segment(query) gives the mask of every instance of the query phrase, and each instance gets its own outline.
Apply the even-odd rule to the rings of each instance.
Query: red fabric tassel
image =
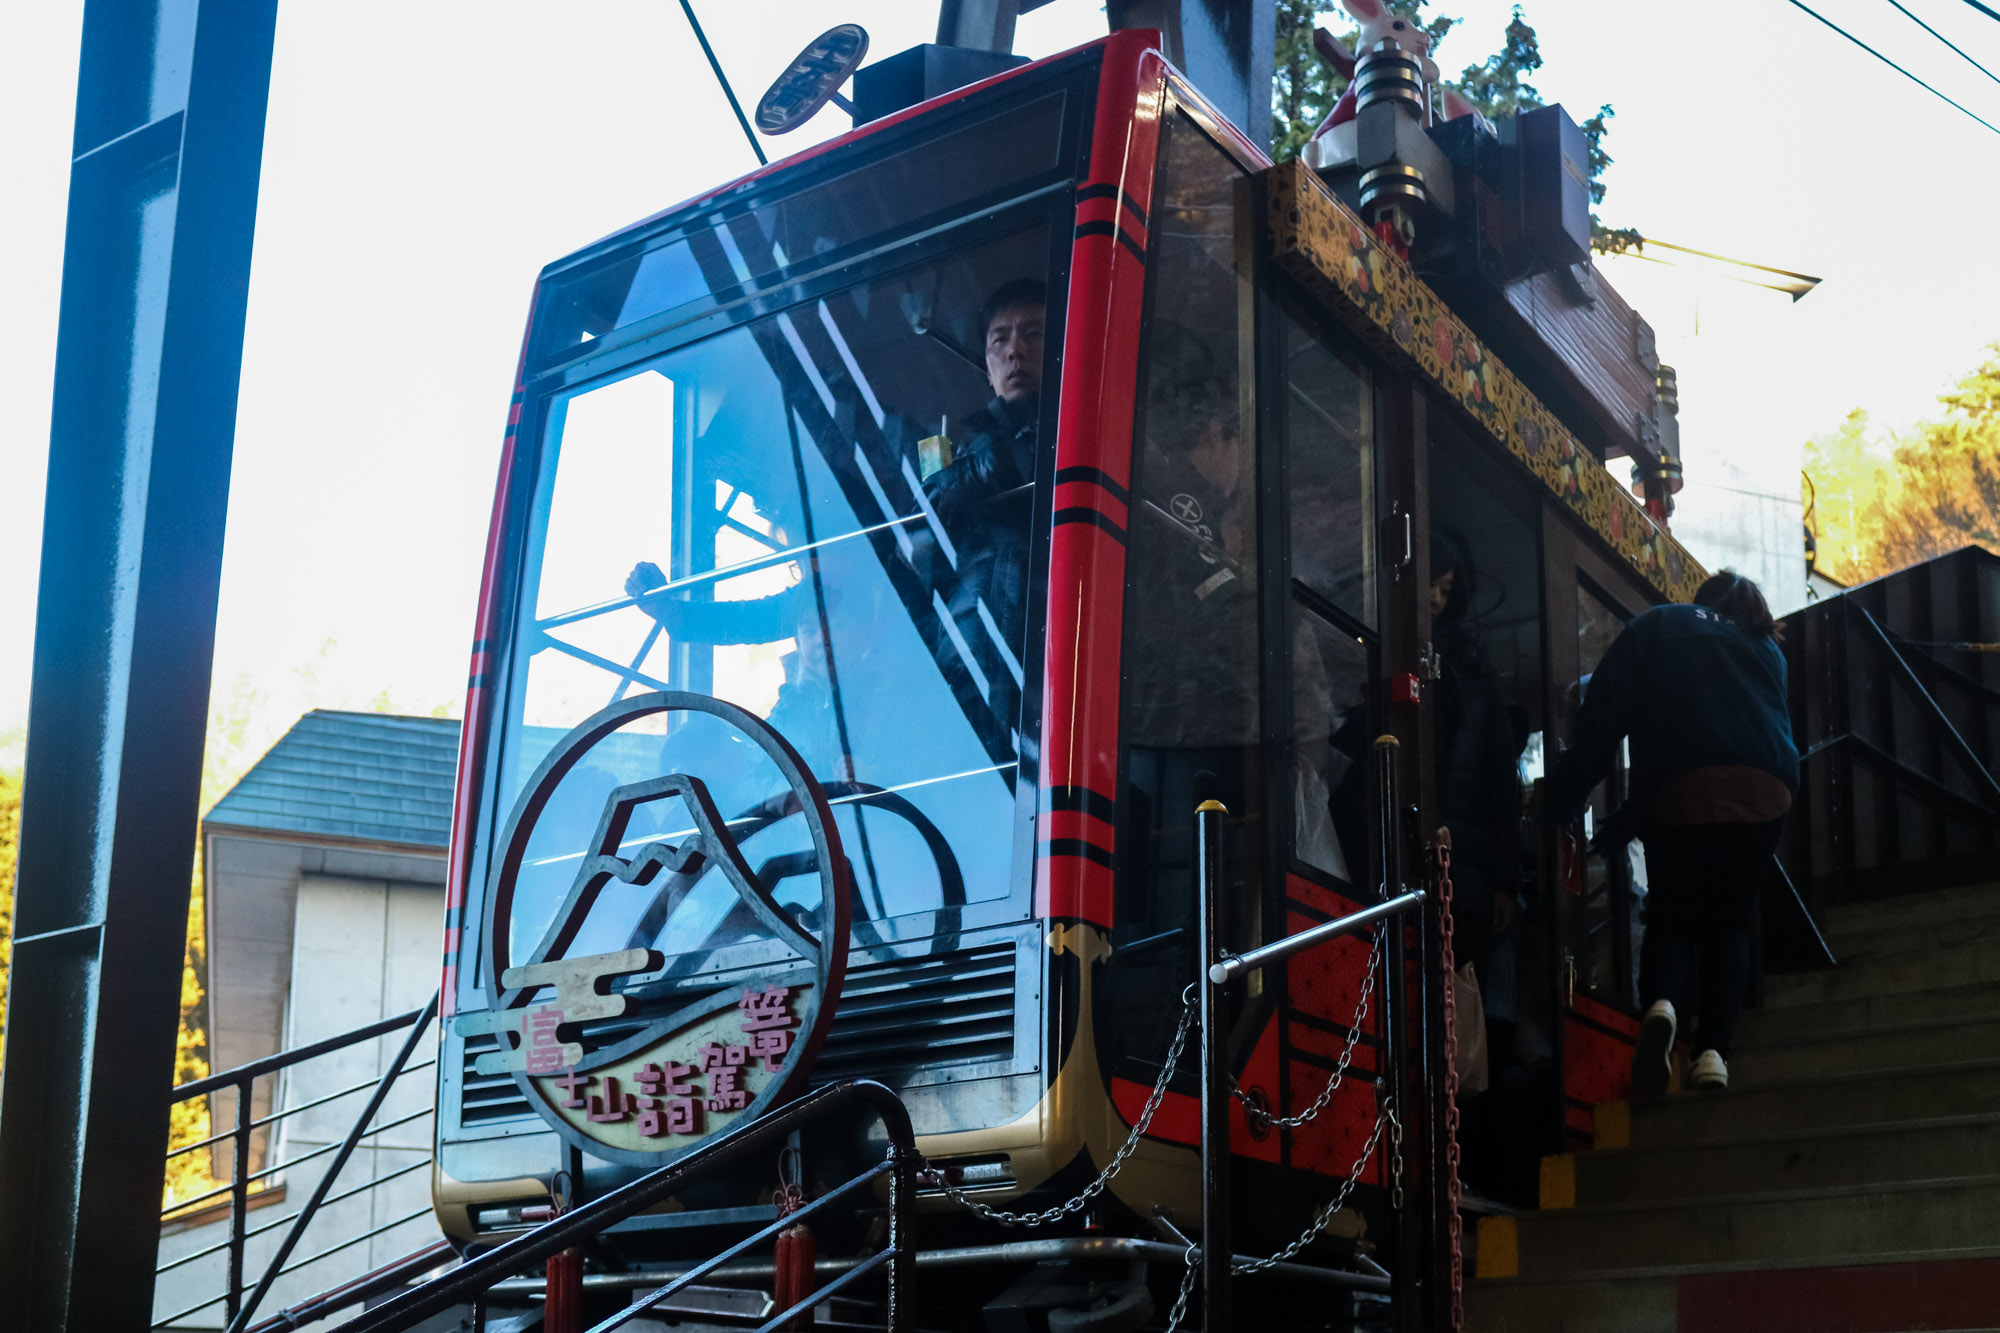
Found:
[[[801,1223],[782,1231],[776,1241],[774,1295],[775,1306],[781,1312],[804,1299],[815,1290],[814,1264],[816,1255],[813,1236],[809,1226]],[[812,1315],[810,1309],[801,1312],[784,1326],[788,1333],[796,1333],[811,1328]]]
[[[582,1259],[580,1249],[568,1248],[550,1256],[546,1264],[546,1289],[543,1325],[544,1333],[581,1333]]]

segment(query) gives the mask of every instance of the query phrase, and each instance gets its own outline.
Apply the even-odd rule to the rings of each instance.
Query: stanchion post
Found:
[[[1399,922],[1385,926],[1382,1026],[1385,1054],[1381,1097],[1392,1100],[1398,1117],[1407,1126],[1405,1094],[1409,1086],[1410,1005],[1405,927]],[[1404,884],[1400,822],[1400,742],[1390,734],[1375,739],[1372,756],[1377,818],[1375,861],[1378,897],[1385,900],[1399,895]],[[1424,1296],[1420,1264],[1421,1228],[1414,1217],[1415,1178],[1406,1165],[1402,1195],[1391,1219],[1397,1258],[1393,1271],[1392,1304],[1395,1327],[1401,1331],[1422,1328],[1420,1306]],[[1407,1151],[1408,1137],[1402,1150],[1391,1141],[1391,1151]]]
[[[1230,1162],[1227,1049],[1222,988],[1210,979],[1207,969],[1223,956],[1221,893],[1223,889],[1222,840],[1227,809],[1217,800],[1205,800],[1196,809],[1197,901],[1201,947],[1197,980],[1200,998],[1202,1204],[1202,1302],[1205,1333],[1225,1333],[1230,1327],[1230,1265],[1233,1252],[1229,1226]]]

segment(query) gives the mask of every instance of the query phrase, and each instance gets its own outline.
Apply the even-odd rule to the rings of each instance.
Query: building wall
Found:
[[[299,876],[281,1048],[294,1049],[426,1004],[438,986],[443,895],[436,886],[308,873]],[[279,1279],[258,1310],[260,1318],[410,1253],[440,1238],[429,1204],[436,1037],[433,1021],[374,1123],[391,1127],[364,1139],[329,1190],[328,1197],[292,1254],[294,1262],[326,1254]],[[285,1198],[249,1214],[252,1231],[299,1212],[335,1153],[319,1151],[341,1143],[408,1034],[398,1031],[295,1066],[278,1081],[279,1108],[332,1099],[280,1121],[274,1157],[278,1163],[301,1162],[282,1173]],[[225,1288],[227,1278],[226,1250],[164,1273],[156,1286],[155,1318],[165,1317]],[[162,1238],[161,1264],[227,1242],[227,1217],[198,1226],[171,1230]],[[289,1227],[281,1225],[247,1242],[246,1281],[254,1284]],[[177,1326],[193,1328],[222,1327],[222,1307],[219,1303]],[[380,1227],[381,1235],[337,1250],[333,1248]],[[378,1187],[350,1191],[398,1171],[402,1174]]]

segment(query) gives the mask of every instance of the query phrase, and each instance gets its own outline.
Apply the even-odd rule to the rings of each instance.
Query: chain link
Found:
[[[1385,1127],[1393,1119],[1386,1108],[1394,1103],[1388,1103],[1378,1115],[1370,1134],[1335,1197],[1321,1209],[1300,1236],[1274,1255],[1232,1265],[1232,1272],[1241,1275],[1267,1270],[1296,1256],[1319,1235],[1341,1209],[1359,1181],[1360,1176],[1375,1154]]]
[[[1249,1120],[1270,1127],[1299,1128],[1311,1122],[1325,1109],[1341,1085],[1358,1044],[1370,1005],[1382,956],[1387,926],[1378,926],[1374,935],[1355,1013],[1335,1069],[1325,1086],[1312,1104],[1295,1116],[1277,1116],[1258,1104],[1230,1078],[1231,1092],[1243,1106]]]
[[[1391,1204],[1393,1211],[1400,1212],[1404,1199],[1403,1185],[1404,1163],[1402,1148],[1404,1133],[1403,1127],[1394,1110],[1395,1103],[1392,1097],[1386,1104],[1385,1108],[1391,1123],[1392,1169],[1392,1181]]]
[[[1100,1174],[1078,1194],[1062,1203],[1035,1213],[1011,1213],[974,1200],[960,1187],[946,1184],[944,1194],[976,1215],[1001,1225],[1030,1227],[1050,1224],[1081,1211],[1108,1187],[1144,1139],[1175,1073],[1199,1009],[1196,981],[1182,990],[1183,1010],[1158,1077],[1127,1139]],[[1321,1208],[1299,1236],[1274,1255],[1231,1265],[1233,1274],[1242,1275],[1265,1271],[1294,1258],[1322,1233],[1345,1205],[1388,1129],[1393,1147],[1394,1207],[1401,1208],[1403,1164],[1402,1131],[1393,1093],[1386,1097],[1367,1138],[1334,1198]],[[1321,1093],[1307,1109],[1295,1116],[1275,1116],[1253,1102],[1231,1078],[1231,1092],[1245,1107],[1246,1115],[1268,1126],[1295,1128],[1306,1125],[1324,1111],[1343,1082],[1360,1039],[1382,963],[1387,923],[1375,930],[1354,1017],[1335,1070]],[[1185,1269],[1165,1332],[1175,1333],[1186,1314],[1199,1270],[1199,1245],[1190,1241],[1184,1252]]]
[[[1443,1012],[1445,1068],[1444,1106],[1450,1260],[1450,1327],[1455,1332],[1463,1328],[1463,1223],[1459,1208],[1461,1198],[1457,1054],[1457,1020],[1454,979],[1456,970],[1454,947],[1453,890],[1450,873],[1452,852],[1449,830],[1439,829],[1436,845],[1443,993]]]
[[[1014,1213],[997,1209],[970,1198],[961,1187],[945,1184],[944,1194],[982,1218],[1007,1226],[1039,1226],[1053,1223],[1082,1210],[1111,1183],[1140,1144],[1167,1092],[1198,1010],[1197,983],[1190,983],[1183,991],[1184,1008],[1160,1074],[1127,1139],[1099,1175],[1077,1195],[1063,1203],[1036,1213]]]
[[[1165,1333],[1175,1333],[1184,1317],[1194,1287],[1199,1265],[1199,1246],[1191,1241],[1183,1252],[1185,1269],[1179,1288],[1176,1300],[1171,1310]]]

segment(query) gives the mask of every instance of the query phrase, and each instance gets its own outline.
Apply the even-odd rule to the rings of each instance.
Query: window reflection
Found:
[[[1237,947],[1259,938],[1263,812],[1258,675],[1258,538],[1253,383],[1243,366],[1251,347],[1248,258],[1239,242],[1249,229],[1249,180],[1227,155],[1178,112],[1164,123],[1148,271],[1150,311],[1141,361],[1127,566],[1124,723],[1128,779],[1120,799],[1124,864],[1113,937],[1116,984],[1109,990],[1111,1058],[1155,1059],[1169,1039],[1177,1009],[1170,999],[1194,972],[1193,811],[1202,799],[1220,799],[1230,810],[1225,836],[1224,931]]]
[[[1014,399],[994,394],[984,344],[993,292],[1041,280],[1047,232],[1035,227],[972,252],[826,297],[695,344],[553,401],[547,412],[517,641],[509,726],[502,739],[501,810],[567,729],[608,704],[652,689],[686,690],[731,701],[769,722],[793,745],[831,798],[857,885],[857,919],[876,920],[1004,895],[1011,889],[1011,816],[1024,673],[1030,513],[1043,462],[1038,429],[1043,348],[1039,303],[1032,358],[1015,345]],[[558,925],[551,918],[612,789],[678,771],[704,780],[750,856],[782,873],[809,844],[781,773],[745,738],[714,718],[674,714],[644,718],[609,738],[566,778],[536,828],[515,914],[510,956],[520,958]],[[615,883],[570,950],[726,948],[747,928],[727,883],[712,874],[672,907],[652,891]],[[816,866],[785,877],[778,900],[816,913]],[[1004,452],[1008,475],[973,485],[971,461]],[[672,834],[636,821],[629,837],[642,841]],[[672,821],[672,801],[646,817]]]

